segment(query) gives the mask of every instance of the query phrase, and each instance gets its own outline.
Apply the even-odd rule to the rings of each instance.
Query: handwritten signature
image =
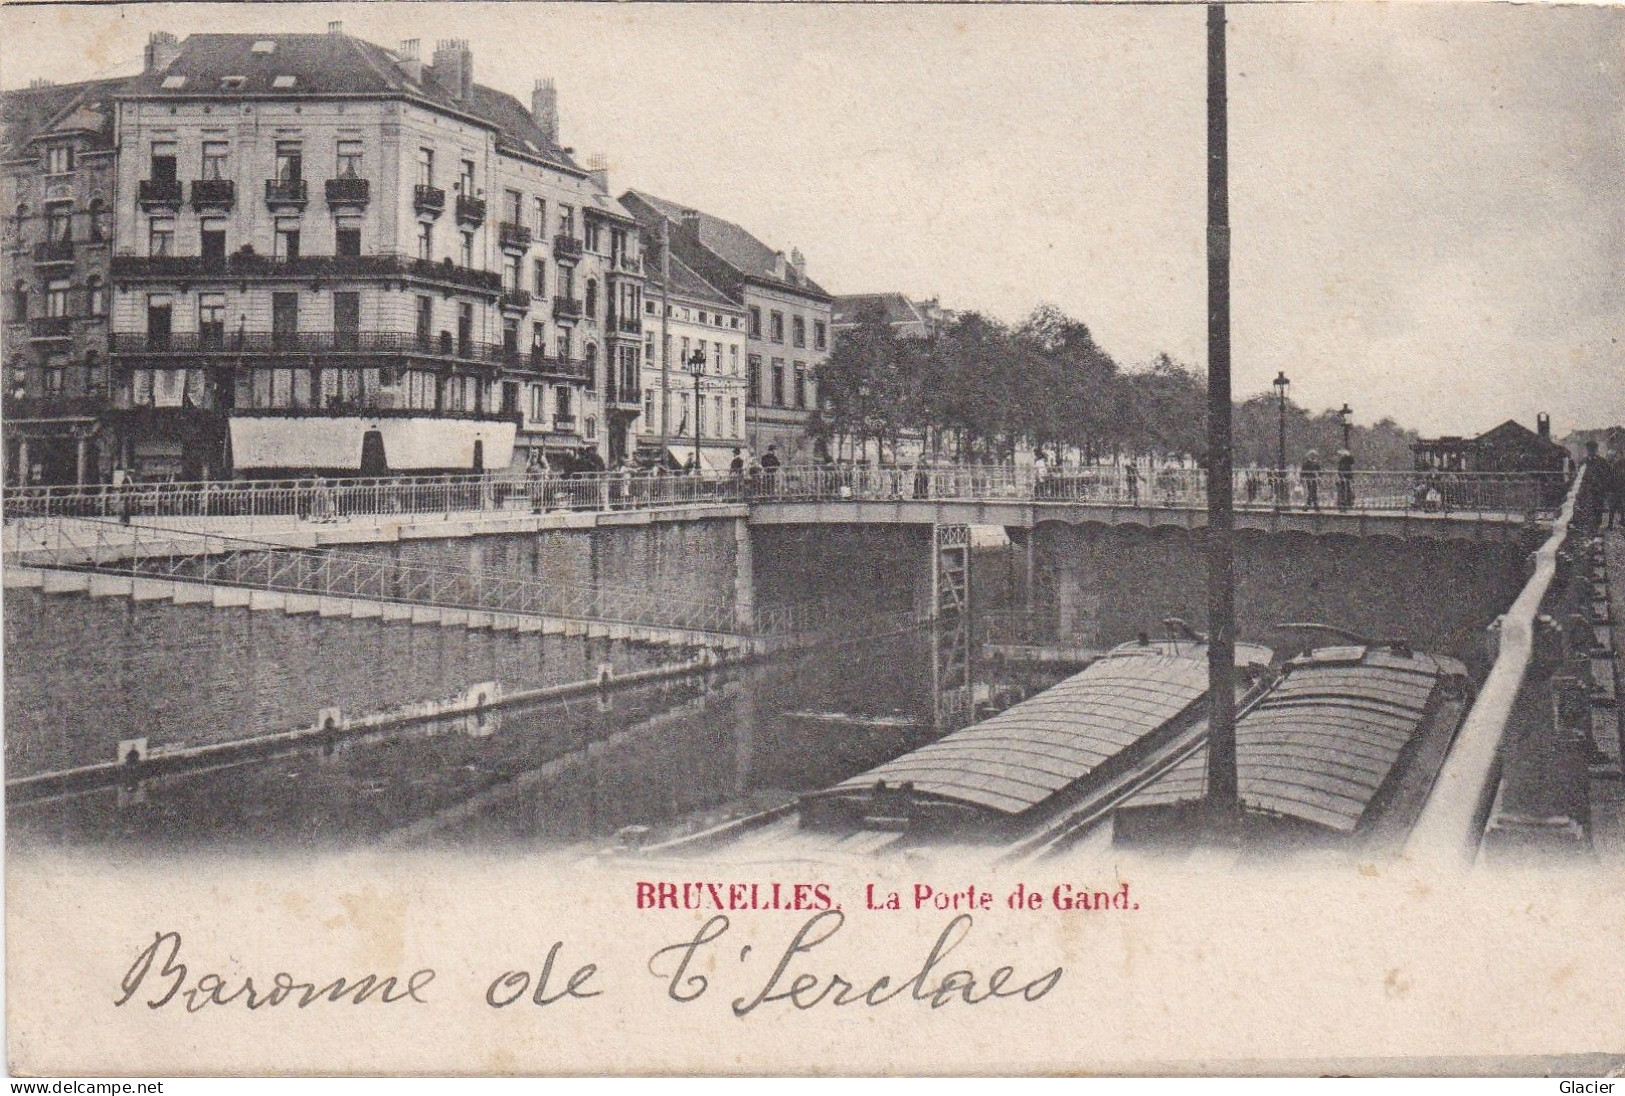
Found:
[[[751,961],[752,945],[742,945],[737,954],[743,977],[758,988],[731,1000],[732,1015],[742,1019],[762,1008],[785,1003],[802,1012],[822,1005],[875,1007],[900,999],[929,1004],[933,1010],[952,1004],[979,1005],[998,998],[1035,1002],[1052,992],[1065,974],[1060,966],[1025,981],[1007,964],[982,974],[968,965],[949,970],[947,960],[969,937],[975,920],[966,912],[949,920],[917,967],[904,967],[912,973],[853,976],[836,972],[812,973],[810,955],[840,933],[847,919],[840,910],[825,910],[805,921],[772,963],[771,971]],[[122,977],[115,1007],[139,1000],[154,1011],[176,1003],[192,1014],[211,1006],[239,1005],[251,1011],[290,1004],[299,1009],[326,1004],[427,1005],[426,988],[437,978],[434,968],[422,967],[406,975],[369,973],[346,977],[302,979],[282,970],[258,983],[250,976],[209,972],[197,974],[181,959],[183,942],[179,932],[157,932]],[[705,997],[725,950],[719,942],[732,928],[728,916],[717,913],[704,923],[692,937],[657,949],[646,962],[648,972],[665,983],[667,999],[685,1005]],[[550,983],[564,943],[554,943],[534,980],[527,970],[509,970],[497,975],[484,990],[486,1006],[501,1009],[529,997],[532,1005],[545,1006],[603,996],[593,981],[600,969],[593,962],[578,966],[555,991]]]

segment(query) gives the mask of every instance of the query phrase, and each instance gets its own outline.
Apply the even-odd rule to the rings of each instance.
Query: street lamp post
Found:
[[[1346,451],[1351,452],[1351,440],[1352,410],[1346,402],[1338,412],[1341,422],[1343,443],[1342,447]]]
[[[693,374],[694,380],[694,424],[695,436],[694,469],[697,475],[701,472],[702,403],[701,382],[706,359],[703,349],[698,349],[692,353],[686,364]]]
[[[1272,383],[1277,392],[1279,409],[1278,444],[1276,475],[1276,493],[1278,505],[1285,502],[1286,480],[1286,415],[1287,395],[1290,383],[1284,371],[1278,371],[1278,375]]]

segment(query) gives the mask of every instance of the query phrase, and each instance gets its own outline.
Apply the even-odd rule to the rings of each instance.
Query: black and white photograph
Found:
[[[6,5],[0,8],[4,748],[8,1062],[18,1076],[513,1074],[1436,1074],[1594,1077],[1625,1066],[1621,653],[1613,619],[1625,592],[1625,7],[1494,3],[973,5],[380,3]]]

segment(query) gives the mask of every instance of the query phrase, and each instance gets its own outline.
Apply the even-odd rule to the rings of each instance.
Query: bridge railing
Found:
[[[418,515],[568,510],[613,511],[712,503],[874,501],[1049,502],[1149,508],[1201,508],[1206,506],[1206,473],[1199,469],[1107,465],[1049,470],[1030,467],[965,465],[925,467],[788,466],[772,472],[658,475],[609,472],[585,475],[500,473],[422,477],[243,480],[71,487],[9,487],[3,494],[4,516],[142,519],[263,518],[321,521]],[[1407,513],[1448,515],[1551,516],[1568,482],[1560,475],[1525,473],[1339,472],[1245,468],[1234,473],[1233,495],[1237,509]]]

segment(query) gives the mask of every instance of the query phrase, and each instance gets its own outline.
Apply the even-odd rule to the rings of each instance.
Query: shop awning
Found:
[[[702,445],[700,452],[700,470],[707,472],[729,472],[732,458],[731,451],[708,449]],[[693,445],[672,444],[668,446],[667,453],[681,467],[687,467],[689,461],[694,457],[695,451]]]

